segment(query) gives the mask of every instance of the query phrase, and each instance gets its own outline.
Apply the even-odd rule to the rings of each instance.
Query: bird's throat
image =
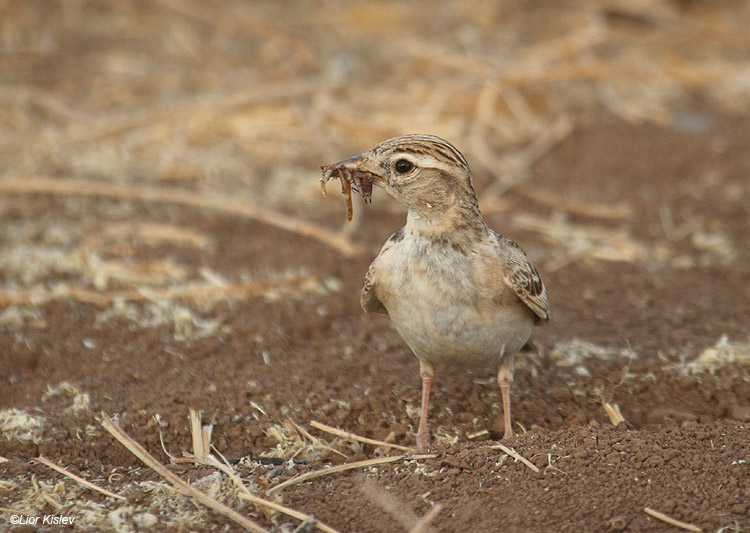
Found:
[[[443,239],[448,238],[452,240],[473,240],[488,232],[487,227],[477,209],[464,209],[454,205],[447,209],[438,209],[434,207],[426,206],[417,210],[409,208],[405,230],[412,235],[432,239],[438,238]]]

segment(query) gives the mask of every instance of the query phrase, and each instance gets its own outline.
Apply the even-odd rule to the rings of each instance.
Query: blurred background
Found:
[[[226,195],[307,217],[319,217],[321,209],[342,211],[340,202],[321,203],[317,190],[318,166],[364,151],[385,137],[412,132],[433,133],[453,141],[471,162],[479,190],[489,198],[522,179],[531,165],[551,146],[575,129],[601,120],[647,121],[679,129],[701,129],[711,117],[689,111],[698,105],[723,113],[747,115],[750,105],[750,1],[637,0],[494,2],[448,1],[383,2],[359,1],[268,2],[175,0],[137,1],[62,0],[5,0],[0,3],[0,177],[13,179],[39,177],[75,178],[118,184],[167,186]]]

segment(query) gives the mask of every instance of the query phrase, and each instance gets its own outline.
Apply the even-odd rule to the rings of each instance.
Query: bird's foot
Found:
[[[417,433],[417,440],[415,449],[415,453],[420,454],[425,453],[429,451],[429,436],[426,432],[424,433]]]

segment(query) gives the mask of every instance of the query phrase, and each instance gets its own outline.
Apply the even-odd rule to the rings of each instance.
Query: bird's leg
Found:
[[[427,427],[427,421],[430,391],[431,385],[434,378],[434,365],[430,362],[420,359],[420,372],[422,380],[422,390],[421,411],[420,420],[416,437],[417,443],[416,451],[420,453],[427,452],[429,445],[429,435]]]
[[[504,415],[504,439],[512,439],[513,433],[511,423],[511,412],[510,389],[513,379],[513,355],[505,356],[501,361],[497,378],[498,383],[501,389]]]

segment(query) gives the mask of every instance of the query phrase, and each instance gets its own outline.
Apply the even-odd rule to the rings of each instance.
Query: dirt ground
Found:
[[[70,150],[81,157],[74,166],[62,148],[23,158],[3,144],[5,172],[0,183],[0,381],[0,527],[35,532],[40,525],[16,525],[13,517],[74,516],[73,526],[43,526],[40,530],[231,531],[240,527],[233,520],[178,493],[102,427],[107,416],[174,473],[270,531],[295,531],[301,521],[241,499],[232,479],[209,466],[169,460],[194,451],[187,411],[195,408],[212,428],[213,453],[240,460],[233,467],[250,492],[309,515],[337,531],[677,531],[643,509],[652,509],[701,531],[750,531],[750,129],[744,112],[731,112],[698,89],[671,107],[669,121],[626,120],[609,109],[588,110],[514,180],[498,188],[472,140],[466,149],[485,217],[492,228],[522,244],[546,281],[554,321],[534,331],[541,352],[518,357],[512,397],[517,437],[502,443],[501,403],[494,370],[438,368],[430,415],[434,457],[416,459],[408,455],[396,461],[330,474],[272,491],[281,482],[331,466],[400,454],[395,450],[338,437],[313,427],[314,421],[365,437],[409,447],[414,443],[420,394],[418,363],[383,316],[366,316],[359,307],[359,291],[368,265],[388,236],[404,223],[405,213],[378,190],[370,207],[355,198],[355,221],[337,233],[345,208],[333,185],[326,202],[317,190],[318,166],[368,149],[381,126],[317,155],[303,154],[294,173],[240,183],[227,181],[236,162],[224,158],[221,169],[195,169],[189,158],[166,161],[160,175],[148,159],[150,143],[143,143],[142,160],[124,149],[125,175],[112,179],[109,146],[134,139],[116,128],[104,138],[99,158],[86,159],[73,139]],[[40,456],[125,499],[104,496],[34,460]],[[275,179],[298,186],[283,200],[269,194]],[[3,114],[4,123],[32,127],[17,110]],[[493,447],[499,442],[512,448],[538,471]],[[194,149],[210,160],[219,148],[198,143]],[[64,82],[45,79],[37,83],[64,89]],[[101,18],[96,2],[79,4]],[[48,112],[52,104],[37,95],[35,102]],[[250,158],[264,176],[265,161]],[[607,411],[621,410],[619,424]]]

